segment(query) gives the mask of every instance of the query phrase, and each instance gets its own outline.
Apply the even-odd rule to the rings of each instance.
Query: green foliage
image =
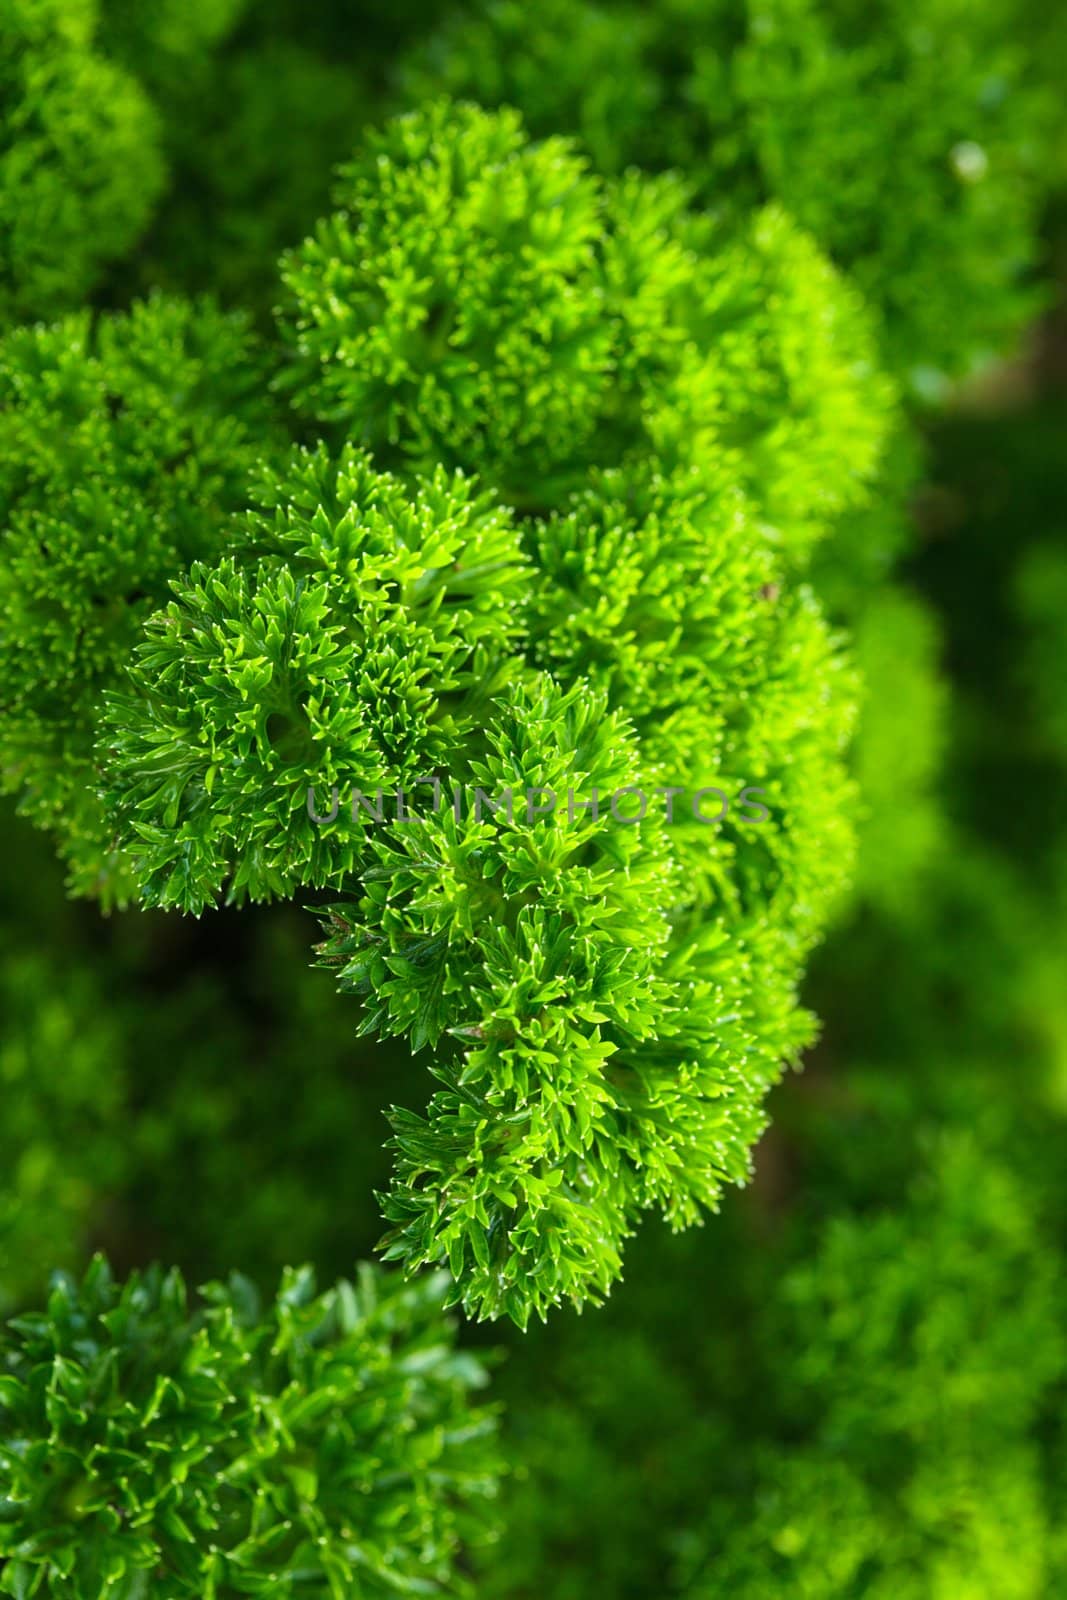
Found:
[[[925,893],[929,872],[949,840],[937,787],[944,755],[948,706],[946,687],[939,674],[939,634],[936,616],[916,595],[887,585],[870,603],[856,625],[856,655],[865,688],[855,752],[855,772],[866,815],[861,826],[856,881],[857,893],[889,913],[907,906],[916,889]]]
[[[503,1489],[504,1537],[480,1571],[481,1593],[516,1600],[580,1600],[592,1590],[619,1595],[751,1596],[966,1595],[973,1600],[1057,1594],[1063,1571],[1056,1523],[1060,1468],[1049,1456],[1067,1362],[1056,1210],[1065,1131],[1062,1118],[1021,1119],[996,1108],[1000,1063],[944,1062],[936,1085],[919,1059],[895,1074],[854,1068],[838,1076],[819,1071],[782,1088],[774,1130],[760,1151],[762,1184],[704,1233],[669,1241],[649,1232],[631,1248],[625,1290],[597,1315],[595,1333],[564,1315],[514,1342],[499,1379],[505,1403],[505,1446],[515,1467]]]
[[[1041,1394],[1062,1372],[1065,1349],[1057,1324],[1063,1290],[1041,1226],[1041,1174],[1013,1171],[1009,1150],[990,1136],[999,1114],[975,1115],[976,1128],[929,1129],[919,1171],[900,1206],[859,1217],[831,1217],[821,1231],[818,1248],[782,1285],[783,1306],[798,1335],[793,1377],[798,1386],[798,1409],[830,1436],[861,1439],[866,1418],[876,1417],[884,1434],[950,1445],[963,1431],[946,1427],[980,1401],[982,1423],[992,1436],[1026,1427],[1035,1419]],[[1063,1137],[1061,1124],[1048,1129],[1054,1147]]]
[[[405,485],[349,447],[335,466],[326,451],[297,455],[279,478],[264,478],[235,554],[177,584],[177,600],[150,620],[129,690],[112,697],[106,742],[116,825],[148,902],[199,910],[220,894],[258,899],[325,884],[349,893],[330,913],[323,956],[367,1003],[364,1027],[432,1047],[439,1089],[426,1113],[394,1112],[398,1173],[386,1205],[392,1254],[410,1265],[448,1261],[467,1308],[520,1321],[564,1299],[600,1299],[619,1270],[619,1249],[639,1209],[658,1205],[675,1226],[693,1222],[728,1181],[743,1181],[766,1089],[811,1033],[794,995],[802,963],[840,890],[849,863],[851,794],[842,756],[851,718],[851,676],[807,591],[787,591],[771,554],[753,535],[739,491],[685,476],[650,488],[610,474],[566,515],[532,529],[531,562],[510,516],[458,474]],[[632,826],[588,802],[660,783],[687,795],[677,829],[652,813]],[[693,818],[693,790],[757,784],[767,807],[765,830],[736,810],[716,829]],[[442,784],[436,811],[427,792],[411,824],[348,802],[434,777]],[[533,790],[559,799],[550,817],[527,802]],[[478,788],[499,807],[478,815],[470,797]],[[616,580],[617,610],[604,613],[607,574]],[[449,781],[465,791],[455,812]]]
[[[111,0],[109,45],[150,88],[162,120],[170,182],[167,205],[160,209],[143,248],[122,266],[119,281],[123,295],[160,287],[182,294],[206,292],[252,313],[267,327],[277,298],[277,259],[283,249],[299,244],[328,205],[334,168],[351,157],[364,125],[377,114],[378,103],[371,78],[366,17],[360,17],[359,61],[348,58],[351,41],[318,40],[312,8],[271,25],[264,19],[267,1],[219,0],[201,7],[178,2],[146,7],[133,0]]]
[[[1033,0],[0,0],[0,782],[23,811],[0,854],[0,1591],[113,1600],[478,1593],[484,1600],[1044,1600],[1067,1585],[1063,1172],[1067,1112],[1062,403],[1029,404],[1057,378],[1057,337],[923,417],[948,384],[1013,339],[1043,292],[1033,281],[1037,208],[1062,167],[1063,123],[1050,94],[1063,55]],[[455,1349],[444,1306],[504,1319],[504,1543],[492,1543],[493,1417],[474,1403],[485,1372]],[[317,1295],[376,1241],[412,1280],[364,1270]],[[65,905],[41,829],[57,838],[71,888]],[[179,1273],[213,1282],[191,1312]],[[308,931],[322,923],[319,970],[307,969]]]
[[[140,80],[153,85],[176,72],[192,70],[217,47],[249,8],[251,0],[197,0],[193,5],[184,0],[157,0],[149,8],[133,0],[102,0],[101,36],[110,53],[128,64]]]
[[[920,385],[929,373],[953,374],[1004,346],[1034,313],[1036,303],[1024,274],[1034,260],[1040,191],[1038,162],[1045,110],[1042,95],[1027,83],[1026,65],[1011,40],[1012,9],[992,4],[978,12],[957,0],[929,0],[918,19],[913,6],[894,0],[864,10],[845,0],[760,0],[737,66],[737,84],[763,182],[849,271],[885,314],[891,363]],[[714,64],[704,93],[710,101],[717,85]]]
[[[1000,1447],[991,1458],[941,1458],[919,1464],[901,1492],[903,1511],[893,1515],[895,1495],[875,1492],[831,1450],[793,1456],[785,1452],[766,1461],[756,1494],[756,1515],[739,1536],[708,1559],[712,1577],[690,1590],[694,1600],[710,1600],[726,1591],[742,1600],[757,1600],[770,1592],[829,1600],[859,1593],[880,1600],[1037,1600],[1049,1593],[1054,1529],[1043,1501],[1040,1456],[1036,1449]]]
[[[777,209],[762,211],[736,236],[688,210],[685,184],[630,176],[609,188],[591,175],[574,147],[558,137],[530,145],[516,114],[441,103],[390,123],[341,178],[337,210],[283,266],[289,297],[286,322],[302,402],[391,459],[421,471],[442,460],[479,473],[520,510],[554,510],[591,467],[658,456],[664,466],[709,466],[727,455],[775,537],[803,549],[831,514],[860,500],[879,457],[891,407],[890,387],[874,367],[874,342],[858,299]]]
[[[717,907],[740,921],[769,904],[778,940],[792,926],[808,938],[820,928],[852,865],[851,795],[840,760],[852,730],[856,684],[837,638],[831,635],[809,589],[787,581],[775,556],[763,545],[728,470],[683,473],[645,485],[641,475],[605,472],[563,512],[535,528],[537,580],[529,622],[533,659],[565,684],[585,682],[603,690],[641,734],[646,764],[664,785],[758,788],[772,816],[757,834],[730,811],[713,834],[697,822],[688,798],[677,803],[670,839],[681,864],[687,907]]]
[[[510,105],[519,109],[536,137],[562,133],[578,136],[600,172],[618,172],[630,164],[655,167],[671,108],[658,45],[665,25],[656,8],[605,4],[566,4],[564,0],[549,0],[533,9],[516,0],[497,0],[493,3],[451,7],[439,29],[419,40],[394,70],[397,98],[414,105],[438,94],[470,98],[487,107]]]
[[[4,0],[0,10],[0,231],[5,239],[0,264],[0,330],[21,319],[55,315],[78,304],[97,281],[105,265],[133,245],[148,219],[164,180],[156,117],[138,83],[93,48],[95,7],[91,0]]]
[[[206,289],[259,313],[266,324],[278,296],[277,259],[283,250],[299,244],[328,205],[334,168],[349,157],[375,105],[362,73],[350,63],[322,57],[289,41],[267,39],[215,61],[206,83],[181,81],[173,91],[178,106],[171,123],[171,159],[176,171],[176,201],[159,220],[148,268],[154,279],[182,288]]]
[[[503,1445],[512,1469],[501,1486],[502,1538],[478,1565],[478,1594],[490,1600],[583,1600],[592,1592],[628,1600],[686,1592],[674,1580],[679,1553],[702,1530],[711,1497],[721,1492],[722,1475],[745,1460],[744,1416],[750,1433],[767,1383],[754,1354],[751,1297],[768,1289],[753,1269],[763,1253],[756,1238],[739,1230],[737,1208],[730,1206],[711,1228],[673,1237],[649,1228],[629,1248],[625,1283],[593,1317],[561,1314],[511,1340],[495,1382],[503,1403]]]
[[[425,1117],[395,1112],[399,1168],[387,1205],[391,1252],[409,1264],[449,1261],[467,1307],[523,1321],[562,1299],[601,1298],[618,1272],[620,1247],[639,1210],[658,1205],[676,1226],[694,1221],[727,1181],[743,1181],[768,1086],[811,1034],[794,996],[802,963],[848,870],[850,797],[841,758],[852,703],[849,678],[808,594],[786,594],[755,517],[792,516],[791,538],[857,496],[884,422],[876,406],[855,424],[853,379],[888,404],[865,350],[793,338],[805,283],[827,290],[821,329],[859,315],[803,238],[768,211],[745,243],[724,243],[701,286],[703,327],[721,330],[715,366],[691,365],[692,332],[655,319],[662,297],[690,298],[685,275],[703,260],[683,242],[709,237],[710,224],[689,219],[680,186],[620,187],[611,232],[600,221],[608,197],[565,148],[527,147],[514,120],[443,108],[384,137],[463,145],[473,170],[487,142],[501,142],[523,218],[528,166],[550,186],[572,178],[601,252],[589,262],[589,337],[620,341],[617,366],[657,374],[655,330],[671,332],[677,358],[656,429],[665,450],[704,401],[718,419],[697,469],[663,481],[643,467],[607,478],[522,541],[513,519],[463,477],[443,471],[408,485],[354,451],[305,453],[259,483],[259,509],[229,528],[230,555],[172,575],[208,545],[204,500],[223,544],[225,512],[241,500],[252,429],[228,432],[190,407],[196,494],[156,503],[160,442],[145,440],[135,400],[102,373],[115,358],[103,332],[99,359],[75,343],[73,376],[92,399],[83,454],[102,489],[86,503],[80,476],[64,516],[52,492],[46,513],[77,533],[76,561],[125,558],[101,606],[42,562],[39,503],[30,500],[26,554],[7,586],[13,613],[44,576],[51,655],[72,648],[66,594],[81,595],[79,656],[20,689],[25,729],[10,766],[41,820],[60,821],[83,850],[82,879],[122,897],[98,865],[102,836],[147,903],[197,910],[219,897],[262,899],[324,885],[356,894],[337,908],[325,955],[369,1002],[367,1025],[433,1047],[440,1089]],[[734,817],[714,837],[691,817],[678,826],[530,818],[454,823],[441,811],[423,833],[384,832],[359,817],[324,829],[306,797],[409,786],[431,774],[500,788],[611,791],[640,784],[759,786],[770,812],[765,836]],[[103,836],[92,782],[91,743],[103,698],[111,704],[101,746],[114,830]],[[122,552],[100,538],[124,513],[163,541]],[[84,762],[64,797],[45,791],[59,744]],[[151,617],[131,675],[120,681],[137,625],[169,580],[177,598]],[[613,622],[602,615],[607,552],[627,574]],[[492,416],[477,411],[462,451],[482,463]],[[247,363],[236,350],[217,365],[242,400]],[[653,244],[665,252],[661,290],[641,276]],[[41,424],[30,404],[11,415],[31,441]],[[598,282],[617,294],[616,332],[602,313]],[[635,387],[626,429],[638,437],[643,400]],[[151,354],[158,330],[148,309],[143,339]],[[559,486],[586,473],[574,455]],[[235,469],[215,486],[215,459]],[[616,404],[604,386],[605,431]]]
[[[480,0],[460,7],[398,69],[398,97],[410,102],[442,91],[521,109],[536,136],[573,132],[586,139],[604,169],[680,167],[707,203],[741,213],[772,198],[783,205],[853,277],[883,315],[890,365],[928,393],[940,374],[958,372],[1011,339],[1035,308],[1024,274],[1032,261],[1054,102],[1039,55],[1028,58],[1011,35],[1013,26],[1033,37],[1038,28],[1009,5],[926,0],[919,11],[899,0],[859,8],[852,0],[674,0],[649,8],[618,0],[576,6],[560,0],[530,8],[512,0]]]
[[[689,709],[663,718],[654,755],[629,745],[614,704],[628,711],[629,683],[605,700],[581,670],[564,696],[550,686],[510,696],[485,758],[472,763],[473,780],[491,794],[532,786],[585,799],[676,775],[681,788],[697,787],[698,756],[723,783],[755,773],[772,813],[765,832],[741,819],[708,828],[641,824],[625,831],[589,813],[459,824],[448,809],[398,840],[373,841],[380,860],[356,918],[344,904],[334,908],[325,953],[357,993],[387,997],[387,1028],[411,1027],[416,1045],[449,1033],[471,1043],[462,1057],[439,1054],[433,1069],[444,1083],[424,1119],[397,1114],[398,1178],[387,1204],[393,1254],[417,1261],[448,1258],[472,1310],[524,1319],[562,1298],[599,1298],[616,1272],[619,1243],[638,1207],[659,1206],[675,1226],[693,1223],[726,1182],[744,1180],[767,1086],[808,1036],[809,1024],[794,1002],[797,974],[848,861],[848,789],[839,760],[849,701],[812,685],[846,679],[808,598],[769,604],[753,580],[744,544],[731,552],[728,519],[689,522],[701,499],[663,495],[643,524],[622,514],[600,543],[594,522],[589,547],[615,566],[634,609],[613,631],[622,659],[648,644],[644,668],[669,703],[676,660],[692,662]],[[566,598],[548,589],[562,639],[579,640],[599,611],[595,560],[584,574],[575,561]],[[706,573],[711,529],[722,536],[721,573]],[[591,681],[612,684],[613,664],[602,650]],[[704,694],[695,662],[708,662]]]
[[[1030,1600],[1051,1592],[1052,1525],[1043,1494],[1041,1418],[1067,1365],[1061,1281],[1034,1215],[1034,1195],[1028,1183],[994,1157],[982,1139],[955,1131],[940,1137],[901,1208],[830,1220],[809,1257],[784,1279],[773,1337],[794,1354],[783,1390],[783,1443],[760,1451],[750,1492],[756,1515],[740,1520],[721,1504],[713,1514],[706,1582],[693,1586],[693,1595],[789,1593],[799,1595],[892,1597],[1007,1596]]]
[[[396,1112],[397,1177],[385,1211],[395,1225],[388,1254],[414,1264],[447,1259],[469,1310],[525,1320],[565,1298],[599,1300],[619,1271],[619,1250],[632,1208],[659,1203],[679,1220],[692,1220],[696,1200],[713,1201],[723,1178],[742,1178],[759,1079],[735,1082],[730,1133],[721,1132],[722,1108],[712,1102],[736,1075],[692,1059],[715,1020],[728,1041],[731,1027],[710,982],[686,984],[684,955],[668,961],[673,873],[661,827],[610,828],[588,816],[541,818],[521,809],[509,824],[455,818],[448,808],[420,827],[379,843],[358,918],[335,907],[325,956],[340,965],[343,985],[375,995],[369,1023],[436,1046],[446,1032],[469,1048],[437,1051],[433,1070],[443,1083],[423,1117]],[[471,766],[474,782],[496,797],[512,785],[565,794],[578,775],[605,794],[640,779],[639,751],[600,697],[581,687],[565,696],[548,681],[516,692],[488,732],[489,753]]]
[[[899,420],[887,443],[874,487],[867,498],[835,517],[830,537],[815,549],[807,574],[830,615],[852,627],[868,603],[877,596],[914,549],[919,535],[915,514],[916,503],[921,499],[927,451],[924,439],[911,422]]]
[[[263,396],[265,366],[241,318],[224,317],[207,302],[189,303],[155,298],[124,314],[94,319],[84,311],[55,325],[15,330],[0,343],[0,669],[3,710],[0,738],[3,788],[20,796],[23,810],[39,825],[53,830],[70,865],[72,888],[121,904],[129,894],[129,877],[104,823],[96,792],[92,748],[104,692],[119,680],[145,617],[167,596],[169,580],[194,559],[221,549],[225,515],[244,503],[251,464],[272,444],[270,409]]]
[[[0,1586],[6,1594],[128,1599],[154,1594],[218,1597],[296,1592],[333,1597],[456,1592],[453,1565],[460,1542],[483,1535],[496,1472],[492,1416],[469,1403],[484,1374],[474,1358],[456,1351],[440,1314],[441,1283],[430,1279],[406,1288],[370,1269],[317,1297],[310,1268],[286,1273],[275,1301],[262,1308],[251,1284],[237,1276],[204,1289],[204,1306],[190,1315],[180,1274],[154,1268],[119,1285],[98,1257],[81,1282],[58,1276],[44,1311],[17,1318],[3,1337],[0,1388]]]
[[[128,690],[114,698],[108,723],[108,778],[114,790],[116,826],[134,850],[143,902],[199,910],[216,899],[228,878],[232,900],[291,894],[298,886],[334,884],[359,865],[360,821],[346,827],[351,794],[409,785],[449,761],[484,711],[514,639],[526,568],[511,517],[461,476],[439,471],[410,495],[398,478],[376,473],[364,454],[347,449],[336,466],[322,450],[296,456],[280,477],[265,478],[259,486],[261,510],[247,518],[239,552],[215,567],[199,564],[174,585],[177,599],[149,620]],[[346,808],[338,827],[323,828],[334,789]]]
[[[0,1043],[0,1092],[5,1110],[0,1126],[0,1306],[4,1313],[38,1290],[50,1268],[73,1264],[85,1249],[90,1223],[99,1218],[103,1200],[117,1184],[125,1159],[119,1112],[122,1101],[122,1036],[118,1018],[101,1005],[101,991],[86,971],[45,957],[37,950],[5,950],[0,961],[0,1013],[5,1021]]]

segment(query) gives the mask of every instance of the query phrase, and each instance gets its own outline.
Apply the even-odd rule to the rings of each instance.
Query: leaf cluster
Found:
[[[358,1595],[455,1593],[453,1561],[459,1537],[486,1532],[496,1472],[492,1414],[470,1403],[485,1374],[477,1360],[456,1352],[440,1317],[441,1280],[407,1287],[371,1268],[319,1295],[310,1269],[287,1271],[274,1301],[262,1306],[251,1284],[237,1276],[205,1287],[202,1306],[190,1311],[182,1276],[154,1269],[117,1283],[99,1256],[80,1281],[58,1275],[44,1311],[15,1318],[0,1342],[0,1587],[5,1594],[140,1599],[151,1594],[228,1600],[239,1595],[305,1593],[335,1600]]]
[[[1052,45],[1042,19],[1018,4],[928,0],[920,8],[894,0],[862,8],[849,0],[670,0],[651,8],[627,0],[551,1],[532,9],[513,0],[478,0],[455,6],[435,32],[414,44],[397,66],[397,99],[405,104],[442,92],[520,109],[536,135],[574,133],[588,143],[603,171],[680,169],[707,205],[741,215],[770,200],[782,205],[856,283],[880,315],[885,360],[920,395],[936,395],[942,382],[1010,344],[1036,307],[1026,272],[1036,258],[1038,225],[1058,120]]]

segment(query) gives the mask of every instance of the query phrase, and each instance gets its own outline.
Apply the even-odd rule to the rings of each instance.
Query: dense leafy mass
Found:
[[[425,1116],[396,1111],[397,1178],[387,1202],[389,1253],[412,1265],[448,1262],[467,1307],[524,1321],[562,1300],[600,1299],[619,1272],[621,1244],[640,1210],[653,1204],[683,1225],[745,1175],[766,1089],[811,1035],[796,983],[849,868],[851,791],[842,762],[853,700],[849,672],[808,591],[789,588],[774,543],[796,561],[837,512],[862,502],[892,408],[857,302],[781,214],[766,211],[746,236],[714,246],[714,224],[689,215],[680,185],[627,183],[610,196],[562,141],[531,146],[514,116],[443,104],[391,126],[349,178],[355,199],[289,262],[299,382],[307,403],[384,422],[364,440],[396,465],[385,474],[352,445],[303,453],[261,475],[220,565],[195,564],[148,626],[125,686],[111,693],[101,749],[112,825],[147,903],[198,911],[219,899],[270,899],[310,887],[346,891],[331,913],[323,956],[368,1004],[366,1027],[432,1048],[439,1089]],[[433,782],[431,816],[383,829],[382,796]],[[600,817],[596,796],[636,792],[643,814]],[[476,468],[523,513],[518,519],[463,473]],[[648,817],[644,787],[666,789],[666,817]],[[727,798],[716,833],[698,797]],[[470,815],[470,791],[487,796],[492,815]],[[514,426],[503,403],[511,393],[529,425]],[[629,463],[589,480],[599,458]],[[750,786],[766,804],[735,807]],[[510,221],[493,198],[512,193]],[[521,487],[537,462],[538,492]]]
[[[319,418],[339,422],[380,453],[422,470],[443,460],[478,473],[520,511],[553,511],[581,484],[590,467],[649,462],[714,471],[727,460],[776,536],[793,549],[818,535],[830,515],[860,500],[876,467],[892,406],[892,389],[876,367],[874,338],[858,298],[779,209],[771,206],[735,232],[688,208],[688,187],[676,179],[627,178],[608,187],[592,174],[575,146],[557,137],[531,144],[517,115],[444,102],[393,121],[343,175],[336,194],[341,206],[284,265],[295,384]]]
[[[454,6],[437,32],[419,41],[398,68],[399,97],[413,100],[445,90],[489,104],[517,105],[537,134],[578,133],[605,170],[680,168],[707,202],[741,212],[772,199],[784,206],[854,278],[882,314],[888,362],[922,392],[996,349],[1034,313],[1027,280],[1043,178],[1042,159],[1055,119],[1054,69],[1045,77],[1046,50],[1028,57],[1012,36],[1012,22],[1035,33],[1036,21],[996,2],[975,8],[958,0],[932,0],[920,9],[899,0],[860,7],[848,0],[669,0],[650,8],[625,0],[523,5],[520,0],[475,0]]]
[[[1033,0],[656,0],[358,0],[0,0],[0,788],[6,791],[0,877],[0,1315],[0,1521],[0,1592],[94,1600],[438,1594],[546,1600],[807,1596],[827,1600],[1044,1600],[1067,1589],[1063,1181],[1067,1082],[1062,331],[996,367],[1044,298],[1063,218],[1038,210],[1063,178],[1062,41]],[[481,1361],[457,1349],[447,1306],[500,1321],[505,1540],[490,1538],[499,1456]],[[348,1271],[375,1246],[403,1267]]]
[[[38,825],[52,829],[70,865],[73,887],[111,902],[128,898],[129,880],[102,819],[92,749],[105,692],[119,681],[146,616],[167,596],[169,580],[194,558],[212,555],[223,545],[225,516],[245,502],[248,471],[271,442],[271,406],[264,392],[266,368],[242,318],[222,314],[208,302],[189,303],[156,297],[123,314],[96,319],[82,311],[54,325],[13,330],[0,343],[0,596],[0,781]]]
[[[528,571],[511,515],[461,475],[442,471],[410,490],[397,478],[376,472],[365,454],[347,449],[337,463],[324,448],[296,454],[281,471],[256,483],[257,507],[231,536],[233,551],[216,566],[198,563],[175,585],[176,599],[149,620],[127,688],[113,700],[108,768],[120,830],[135,843],[144,901],[199,911],[232,875],[231,898],[265,899],[309,885],[337,884],[359,867],[358,829],[347,826],[352,795],[414,786],[420,777],[450,764],[507,678]],[[343,792],[345,809],[337,828],[322,826]]]
[[[205,1288],[203,1308],[190,1313],[182,1276],[153,1269],[119,1284],[99,1257],[80,1280],[58,1276],[44,1311],[15,1319],[0,1344],[0,1588],[9,1595],[133,1598],[147,1594],[227,1597],[298,1592],[316,1596],[454,1593],[452,1566],[458,1538],[483,1530],[496,1475],[492,1414],[469,1403],[484,1377],[480,1364],[442,1339],[439,1279],[406,1288],[370,1269],[318,1296],[310,1269],[286,1273],[274,1302],[261,1307],[250,1283],[239,1277]]]
[[[529,556],[512,517],[458,474],[405,484],[350,448],[334,464],[325,450],[297,455],[281,477],[264,480],[235,552],[215,568],[195,567],[167,609],[151,619],[128,690],[113,697],[105,739],[117,826],[147,901],[197,911],[219,897],[265,899],[306,886],[348,891],[329,913],[323,957],[368,1005],[365,1027],[435,1049],[433,1071],[443,1082],[425,1117],[396,1112],[398,1176],[388,1203],[392,1253],[412,1264],[448,1261],[468,1307],[521,1320],[562,1300],[601,1297],[619,1271],[619,1249],[638,1209],[656,1204],[676,1223],[692,1222],[726,1182],[744,1179],[765,1091],[811,1030],[794,997],[801,965],[841,887],[850,851],[850,787],[842,758],[851,711],[849,672],[807,592],[787,593],[733,486],[712,495],[695,475],[649,489],[616,474],[563,517],[537,526]],[[414,796],[415,821],[396,817],[395,791]],[[603,590],[608,571],[617,578],[614,613],[604,613]],[[765,804],[735,805],[749,778]]]

